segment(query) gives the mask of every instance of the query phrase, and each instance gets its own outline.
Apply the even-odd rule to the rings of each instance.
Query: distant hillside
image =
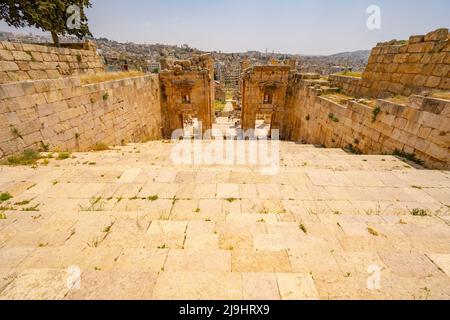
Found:
[[[328,56],[331,58],[342,59],[355,59],[368,60],[369,57],[371,52],[370,50],[357,50],[359,51],[347,52],[339,53]]]

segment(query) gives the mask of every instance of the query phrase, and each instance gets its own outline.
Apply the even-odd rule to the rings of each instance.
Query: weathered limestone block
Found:
[[[19,69],[18,65],[14,62],[10,61],[0,61],[0,71],[18,71]]]
[[[45,71],[41,70],[31,70],[27,72],[31,79],[45,79],[47,77],[47,73]]]
[[[0,71],[0,81],[1,83],[5,83],[10,82],[10,78],[7,72],[3,71]]]
[[[30,68],[33,70],[44,70],[46,69],[46,65],[42,62],[37,62],[31,61],[30,63],[29,61]]]
[[[424,37],[424,41],[437,41],[446,40],[448,39],[449,31],[447,28],[441,28],[429,33]]]
[[[11,51],[12,54],[14,58],[14,60],[19,61],[31,61],[32,59],[32,55],[26,52],[20,51]]]
[[[25,95],[25,92],[21,84],[17,83],[12,83],[14,84],[8,84],[2,85],[2,88],[5,94],[6,98],[12,98],[19,97]]]
[[[450,64],[437,64],[433,70],[432,73],[433,76],[440,77],[440,78],[447,77],[450,73]]]
[[[431,56],[430,64],[431,63],[444,63],[447,57],[448,59],[449,54],[445,52],[440,52],[442,53],[433,53]]]
[[[10,61],[14,60],[14,58],[12,54],[9,50],[2,50],[4,49],[0,50],[0,60],[3,61]]]
[[[425,40],[425,36],[421,35],[414,35],[416,36],[411,36],[409,39],[409,44],[421,43],[422,42]]]
[[[32,60],[36,61],[41,62],[44,60],[42,54],[42,53],[36,51],[32,51],[31,54],[32,56]]]
[[[420,75],[415,75],[412,81],[415,85],[420,86],[420,87],[425,85],[426,80],[427,82],[427,77],[423,75],[418,74]]]
[[[437,88],[439,85],[441,81],[441,78],[439,77],[434,76],[430,76],[427,80],[425,84],[426,87],[435,88]]]

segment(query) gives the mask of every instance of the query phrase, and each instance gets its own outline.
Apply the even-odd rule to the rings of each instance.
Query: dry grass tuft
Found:
[[[360,72],[344,71],[340,72],[335,74],[337,75],[348,76],[350,77],[361,78],[362,78],[362,74],[364,73]]]
[[[146,74],[145,73],[138,71],[130,71],[126,72],[120,72],[102,73],[91,75],[80,75],[81,83],[84,85],[104,82],[129,78],[142,76]]]
[[[435,91],[430,94],[431,97],[440,99],[449,100],[450,100],[450,91]]]

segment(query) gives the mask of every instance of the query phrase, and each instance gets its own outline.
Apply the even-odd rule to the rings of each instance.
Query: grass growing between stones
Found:
[[[80,205],[80,211],[88,212],[97,211],[104,211],[102,197],[93,197],[89,200],[89,204],[88,206],[84,206]]]
[[[307,230],[304,224],[302,223],[299,224],[299,229],[305,233],[306,234],[307,234]]]
[[[371,227],[368,227],[367,229],[370,234],[374,236],[379,236],[379,232],[375,229]]]
[[[377,107],[373,109],[372,114],[372,122],[375,122],[378,116],[381,111],[380,107]]]
[[[328,116],[329,119],[334,122],[339,122],[339,119],[332,113],[331,112]]]
[[[14,197],[8,192],[4,192],[6,193],[1,193],[0,196],[0,202],[2,202],[10,200],[10,199]]]
[[[80,78],[82,84],[84,85],[104,82],[118,80],[135,77],[143,76],[146,75],[142,72],[136,71],[131,71],[127,72],[121,72],[101,73],[93,75],[82,75]]]
[[[109,148],[106,144],[102,143],[98,143],[96,144],[92,147],[92,151],[96,152],[100,151],[104,151],[109,149]]]
[[[39,208],[40,204],[38,204],[32,207],[24,208],[20,211],[29,212],[36,212],[40,211]]]
[[[70,158],[70,153],[66,152],[62,152],[60,153],[59,153],[56,159],[59,160],[65,160],[69,158]]]
[[[31,201],[32,200],[30,200],[26,200],[18,202],[17,202],[13,205],[22,206],[28,205]]]
[[[414,163],[422,166],[424,165],[424,161],[420,159],[417,158],[414,154],[405,152],[398,149],[394,149],[396,150],[393,153],[393,155],[398,157],[403,158],[410,161]]]
[[[410,211],[411,215],[421,217],[429,216],[429,215],[428,211],[423,209],[416,208]]]
[[[37,160],[41,159],[41,157],[40,153],[32,149],[27,149],[22,152],[22,154],[11,156],[7,158],[6,162],[2,163],[4,164],[12,166],[21,166],[32,165],[36,165],[37,161]]]
[[[360,72],[346,71],[345,71],[343,71],[338,73],[335,75],[350,76],[348,77],[362,78],[362,74],[364,73]]]

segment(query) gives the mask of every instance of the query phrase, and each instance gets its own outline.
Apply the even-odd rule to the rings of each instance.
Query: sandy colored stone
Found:
[[[286,251],[270,252],[264,252],[260,251],[256,252],[252,252],[232,251],[232,271],[235,272],[284,272],[290,272],[292,271],[290,262]]]
[[[82,273],[80,283],[80,289],[72,288],[64,299],[71,300],[147,300],[152,299],[155,284],[158,274],[153,272],[111,272],[92,271]]]
[[[17,275],[17,278],[6,287],[0,294],[0,299],[11,300],[62,300],[71,288],[67,286],[67,273],[65,270],[39,269],[30,269],[24,271]]]
[[[200,234],[198,235],[190,234],[186,236],[185,245],[185,249],[190,250],[200,250],[204,249],[209,250],[216,250],[218,249],[218,245],[219,237],[217,234]]]
[[[450,276],[450,255],[448,254],[427,254],[428,257],[444,272],[449,276]]]
[[[167,234],[183,234],[186,232],[187,224],[186,222],[180,221],[153,221],[150,226],[148,230],[148,234],[150,235]]]
[[[223,300],[239,300],[243,298],[242,287],[242,275],[237,273],[209,272],[163,272],[158,277],[152,298],[159,300],[208,300],[212,297]]]
[[[282,300],[315,300],[320,299],[312,277],[310,275],[300,274],[287,274],[277,273],[278,286],[280,291],[280,295]]]
[[[169,271],[183,271],[206,272],[231,272],[231,252],[227,251],[211,250],[206,249],[198,250],[187,249],[185,250],[170,250],[168,254],[167,259],[164,266],[164,270]]]
[[[114,265],[114,270],[119,270],[125,272],[159,272],[163,267],[166,260],[168,254],[167,250],[137,249],[127,249],[129,248],[123,250],[116,261]]]
[[[239,197],[239,188],[237,184],[218,184],[217,187],[217,198],[224,199],[231,198],[238,199]]]
[[[277,282],[277,275],[270,273],[242,273],[243,293],[243,300],[280,300],[280,295]]]

